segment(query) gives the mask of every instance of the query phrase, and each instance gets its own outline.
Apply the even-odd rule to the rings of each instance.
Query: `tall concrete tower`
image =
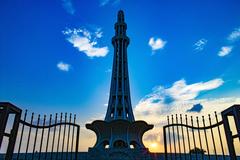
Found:
[[[114,48],[114,54],[112,70],[112,75],[110,93],[107,112],[105,117],[105,121],[110,121],[118,119],[122,119],[127,120],[132,122],[134,121],[134,117],[131,104],[130,91],[129,83],[128,68],[127,52],[127,48],[129,44],[129,39],[126,34],[127,26],[127,25],[124,21],[124,14],[122,10],[121,9],[118,13],[117,23],[116,21],[115,26],[115,35],[112,39],[112,43]]]
[[[107,112],[104,120],[96,120],[90,124],[86,124],[86,128],[90,129],[96,133],[97,139],[96,143],[93,148],[89,148],[89,155],[88,159],[105,159],[115,159],[113,160],[119,159],[123,160],[132,159],[149,159],[148,149],[144,145],[142,141],[142,137],[145,132],[153,128],[153,125],[149,125],[144,121],[135,121],[132,109],[130,91],[128,69],[127,48],[129,44],[129,39],[126,34],[127,26],[124,19],[124,12],[120,10],[117,17],[117,21],[115,24],[115,35],[112,39],[112,43],[114,48],[114,53],[112,71],[112,75],[109,100]]]

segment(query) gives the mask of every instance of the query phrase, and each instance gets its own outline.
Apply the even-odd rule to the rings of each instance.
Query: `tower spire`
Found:
[[[118,15],[118,22],[124,22],[124,12],[121,10],[119,10]]]
[[[110,121],[118,119],[122,119],[130,121],[134,121],[134,117],[132,109],[130,93],[129,78],[128,71],[127,50],[127,48],[129,44],[129,39],[126,34],[127,26],[127,25],[124,21],[124,14],[122,10],[120,10],[117,17],[117,21],[115,24],[115,35],[112,39],[112,43],[114,48],[114,54],[112,71],[112,75],[109,100],[107,112],[105,117],[105,121]]]

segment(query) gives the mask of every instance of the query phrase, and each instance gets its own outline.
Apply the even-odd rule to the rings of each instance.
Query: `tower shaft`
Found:
[[[122,119],[130,121],[134,121],[134,117],[131,104],[130,90],[129,81],[128,69],[127,52],[127,48],[129,44],[129,39],[126,34],[127,25],[124,21],[124,15],[123,11],[119,11],[118,16],[118,20],[115,24],[115,35],[112,39],[112,44],[114,47],[114,55],[112,71],[112,75],[110,93],[107,112],[105,117],[105,121],[110,121],[120,119]]]

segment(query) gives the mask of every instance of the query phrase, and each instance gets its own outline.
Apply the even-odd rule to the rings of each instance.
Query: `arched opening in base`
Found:
[[[113,147],[116,148],[127,148],[127,144],[122,140],[117,140],[113,143]]]

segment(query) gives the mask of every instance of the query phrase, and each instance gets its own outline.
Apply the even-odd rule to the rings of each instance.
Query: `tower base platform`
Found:
[[[107,149],[131,149],[133,148],[140,151],[145,147],[142,141],[142,137],[145,132],[153,128],[153,125],[149,125],[144,121],[137,121],[131,122],[127,120],[119,119],[118,120],[114,120],[109,122],[100,120],[95,121],[90,124],[86,124],[86,128],[91,130],[95,132],[96,133],[97,139],[96,143],[93,148],[100,149],[100,150]]]

